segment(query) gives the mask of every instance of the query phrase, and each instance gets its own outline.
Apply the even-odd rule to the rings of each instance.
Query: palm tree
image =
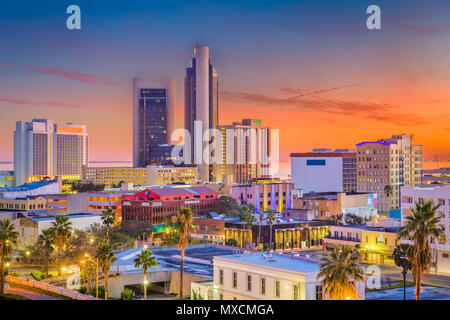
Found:
[[[435,214],[440,205],[434,205],[434,201],[431,199],[421,204],[415,201],[415,208],[411,210],[411,214],[406,217],[406,224],[399,229],[399,238],[410,238],[412,241],[412,251],[410,255],[412,259],[412,271],[415,279],[416,287],[416,300],[420,300],[421,278],[424,271],[428,272],[432,261],[431,244],[435,241],[445,239],[444,231],[436,225],[440,222],[441,218]]]
[[[272,210],[269,210],[268,214],[267,215],[267,220],[269,225],[270,231],[269,249],[270,252],[272,245],[272,227],[275,221],[275,215]]]
[[[111,264],[118,260],[117,259],[111,247],[108,243],[104,243],[98,248],[97,252],[96,257],[98,260],[102,270],[102,272],[104,275],[105,298],[106,301],[108,297],[108,277],[111,266]]]
[[[263,210],[261,209],[260,208],[259,217],[258,233],[257,246],[257,250],[259,250],[260,238],[261,231],[261,227],[264,216]]]
[[[141,250],[141,253],[137,255],[135,259],[134,260],[136,269],[137,268],[141,268],[141,266],[144,273],[144,300],[147,300],[147,272],[148,268],[155,267],[159,266],[158,265],[156,261],[156,257],[152,256],[152,252],[148,250]]]
[[[192,212],[190,208],[182,207],[179,211],[177,216],[173,216],[173,223],[178,226],[177,233],[178,231],[179,237],[178,248],[181,252],[180,274],[179,293],[179,300],[183,299],[183,272],[184,264],[185,250],[188,244],[190,230],[192,226],[193,217]]]
[[[244,228],[243,229],[242,246],[245,250],[245,234],[246,230],[252,226],[255,219],[254,218],[251,209],[246,205],[242,205],[239,210],[239,221],[244,223],[243,224]]]
[[[108,208],[102,212],[102,216],[101,218],[103,222],[103,223],[106,227],[106,235],[107,241],[109,244],[109,235],[110,227],[114,224],[115,220],[115,214],[111,208]]]
[[[53,247],[54,243],[53,237],[53,233],[51,229],[44,229],[40,235],[38,236],[37,243],[39,250],[41,253],[44,259],[44,273],[46,278],[48,278],[48,270],[50,258],[50,256],[54,249]]]
[[[388,196],[388,198],[391,197],[393,194],[393,187],[390,185],[385,185],[384,188],[384,192],[387,198]]]
[[[19,233],[15,231],[15,226],[11,224],[10,219],[5,219],[0,222],[0,257],[1,255],[0,262],[0,294],[4,294],[5,275],[4,274],[5,259],[11,254],[12,250],[12,246],[16,244],[19,236]]]
[[[317,277],[317,279],[321,278],[324,298],[332,300],[342,300],[347,299],[358,300],[362,298],[359,294],[359,283],[364,280],[364,272],[360,265],[360,255],[349,247],[344,245],[340,251],[337,246],[334,251],[329,256],[322,258],[323,263],[320,267],[320,271]]]
[[[58,274],[59,276],[61,271],[62,257],[62,252],[64,248],[66,243],[67,243],[71,236],[72,230],[72,223],[67,216],[61,215],[57,215],[59,216],[55,216],[55,221],[52,222],[51,230],[55,247],[57,254],[57,258]]]

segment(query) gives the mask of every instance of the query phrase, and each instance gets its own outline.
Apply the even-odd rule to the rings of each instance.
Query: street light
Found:
[[[404,300],[406,300],[406,276],[408,267],[407,262],[408,264],[408,260],[405,254],[400,255],[402,262],[402,268],[403,268],[402,272],[404,284]]]
[[[148,281],[146,278],[144,281],[144,300],[147,300],[147,287]]]

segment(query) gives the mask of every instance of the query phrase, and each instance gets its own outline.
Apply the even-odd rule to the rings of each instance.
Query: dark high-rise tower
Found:
[[[218,74],[211,62],[209,56],[209,47],[196,45],[194,49],[194,56],[191,62],[191,66],[186,69],[185,84],[185,129],[189,131],[191,135],[191,160],[194,164],[194,121],[202,121],[202,128],[203,132],[208,129],[217,128],[218,124]],[[199,172],[200,178],[207,181],[211,180],[215,180],[213,172],[210,166],[203,164],[199,166]],[[202,151],[208,144],[205,142]]]
[[[136,167],[144,167],[150,164],[156,164],[164,162],[161,158],[161,152],[167,149],[170,151],[171,135],[174,128],[174,79],[153,79],[133,78],[133,165]]]

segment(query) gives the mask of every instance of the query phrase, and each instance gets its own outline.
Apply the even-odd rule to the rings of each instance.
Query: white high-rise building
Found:
[[[194,49],[194,56],[191,62],[191,66],[186,69],[185,86],[185,129],[191,134],[191,148],[186,152],[190,152],[191,163],[198,165],[200,179],[206,181],[216,180],[213,168],[212,163],[205,163],[203,153],[211,152],[211,156],[214,156],[214,150],[210,149],[210,142],[213,142],[213,138],[208,139],[211,141],[200,141],[205,131],[209,129],[216,129],[218,125],[218,74],[214,67],[210,61],[209,46],[204,46],[196,45]],[[196,130],[201,131],[196,137],[200,140],[196,142],[194,138]],[[201,121],[201,127],[196,128],[195,121]]]
[[[87,165],[88,161],[88,137],[86,125],[81,125],[69,123],[62,125],[55,124],[51,119],[34,119],[30,122],[17,121],[16,125],[16,129],[14,133],[14,164],[15,184],[18,185],[44,179],[44,177],[51,177],[60,176],[64,179],[73,180],[80,179],[83,165]]]

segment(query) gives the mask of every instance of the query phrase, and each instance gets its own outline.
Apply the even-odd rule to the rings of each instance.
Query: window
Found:
[[[293,299],[295,300],[299,300],[299,287],[298,285],[294,285],[293,288]]]
[[[279,281],[275,281],[275,295],[278,299],[280,296],[280,283]]]
[[[247,275],[247,291],[251,291],[252,290],[251,287],[251,275]]]
[[[316,300],[322,300],[322,286],[316,286]]]
[[[235,272],[233,272],[233,288],[237,288],[237,273]]]
[[[449,254],[447,253],[443,253],[442,256],[442,258],[444,258],[448,259],[449,258]]]
[[[265,295],[265,278],[261,278],[261,286],[260,290],[261,289],[260,291],[262,295]]]
[[[223,285],[223,274],[224,274],[222,269],[220,269],[219,272],[219,284],[222,285]]]

